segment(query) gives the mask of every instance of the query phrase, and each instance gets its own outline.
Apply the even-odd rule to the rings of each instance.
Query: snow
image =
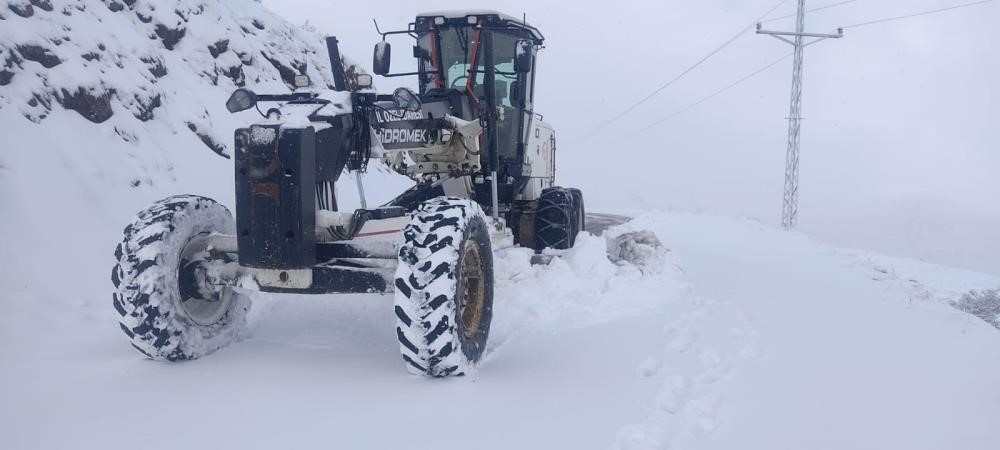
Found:
[[[431,11],[419,13],[416,14],[417,17],[443,17],[448,19],[463,18],[469,16],[484,16],[491,15],[500,17],[502,19],[510,21],[519,22],[521,19],[516,19],[508,15],[495,10],[475,9],[470,9],[468,10],[451,10]]]
[[[250,128],[250,140],[255,145],[267,145],[272,143],[275,141],[277,132],[276,129],[267,127],[260,126]]]
[[[0,411],[0,431],[9,448],[130,447],[140,441],[150,448],[196,446],[212,438],[237,448],[304,447],[328,442],[344,448],[391,448],[425,442],[428,424],[419,418],[435,407],[454,410],[446,449],[476,438],[483,448],[820,448],[948,448],[995,449],[991,434],[1000,411],[996,395],[1000,370],[1000,336],[995,329],[946,305],[942,297],[912,297],[909,287],[886,279],[868,261],[917,275],[926,287],[955,290],[964,278],[973,285],[1000,285],[985,275],[843,250],[752,222],[692,214],[649,213],[607,234],[651,229],[668,249],[660,273],[647,275],[631,264],[614,264],[605,257],[608,238],[588,235],[547,266],[531,266],[529,250],[514,248],[498,254],[495,319],[487,357],[471,376],[441,382],[409,376],[398,356],[390,296],[305,297],[255,296],[247,339],[208,357],[184,364],[148,362],[131,349],[114,325],[105,285],[95,289],[75,288],[59,296],[34,293],[4,300],[0,318],[0,358],[8,380],[0,389],[4,404],[19,406]],[[184,422],[186,431],[165,440],[148,440],[151,425]],[[143,420],[124,428],[118,423],[133,408],[143,408]],[[60,423],[61,433],[37,433],[39,423]],[[81,274],[67,273],[68,286],[86,286],[73,280]]]
[[[655,407],[648,420],[622,433],[622,448],[646,448],[645,444],[667,442],[681,448],[995,448],[991,430],[1000,414],[996,391],[1000,351],[997,330],[946,305],[945,298],[913,296],[910,288],[879,276],[883,273],[860,261],[883,259],[878,255],[863,255],[836,249],[799,234],[789,234],[753,223],[693,215],[660,221],[659,236],[673,236],[668,245],[706,304],[692,309],[669,328],[668,346],[660,355],[670,377],[685,377],[692,388],[677,389],[664,385],[667,396],[691,398],[675,413]],[[897,260],[890,266],[928,276],[913,281],[943,289],[955,289],[941,280],[964,280],[969,289],[982,282],[996,286],[998,280],[985,275],[938,267],[908,260]]]
[[[223,106],[235,83],[220,76],[217,87],[191,67],[213,60],[206,49],[225,27],[188,24],[188,33],[171,52],[147,36],[153,25],[137,22],[96,2],[66,2],[50,13],[35,7],[34,23],[2,10],[0,44],[6,53],[21,38],[45,41],[61,24],[87,24],[80,16],[90,13],[106,22],[104,27],[73,26],[72,40],[54,48],[62,62],[54,72],[28,60],[0,92],[0,211],[0,374],[0,448],[376,448],[509,448],[840,449],[850,448],[995,449],[1000,410],[1000,331],[948,304],[969,290],[1000,287],[996,276],[825,244],[805,234],[786,232],[749,220],[676,212],[636,211],[633,220],[600,236],[581,235],[577,247],[559,254],[547,265],[530,265],[531,251],[513,248],[496,255],[497,286],[493,328],[485,359],[476,372],[458,379],[430,380],[407,374],[398,352],[391,296],[254,296],[245,340],[205,358],[180,364],[147,361],[127,344],[111,306],[112,250],[132,216],[155,200],[177,193],[204,194],[232,207],[232,162],[211,154],[185,122],[231,146],[233,129],[258,120],[255,111],[230,116]],[[176,1],[183,11],[204,7],[203,15],[250,26],[258,35],[232,34],[229,47],[278,49],[301,42],[283,36],[300,32],[250,0],[212,2]],[[110,118],[97,125],[52,101],[50,108],[27,105],[41,78],[68,87],[119,83]],[[619,235],[652,232],[663,247],[625,246],[647,260],[613,263],[606,254]],[[405,188],[401,180],[373,170],[365,177],[372,204]],[[254,91],[288,92],[275,69],[256,54]],[[150,121],[135,118],[128,99],[143,88],[164,94]],[[163,60],[169,72],[153,84],[144,63],[131,56],[143,53]],[[78,53],[100,41],[116,56],[83,65]],[[177,25],[173,9],[136,2],[154,21]],[[325,79],[322,51],[308,65],[313,80]],[[85,3],[86,11],[63,17],[61,8]],[[79,79],[58,74],[63,66],[78,71]],[[587,204],[594,212],[609,205]],[[250,25],[259,18],[265,31]]]

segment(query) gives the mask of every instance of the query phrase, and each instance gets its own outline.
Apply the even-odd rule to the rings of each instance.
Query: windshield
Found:
[[[467,92],[469,83],[470,66],[477,65],[472,82],[472,92],[480,99],[484,97],[483,86],[484,81],[483,60],[483,53],[481,49],[475,55],[477,34],[476,28],[471,27],[447,27],[438,29],[438,33],[426,32],[419,35],[418,40],[422,92],[436,88],[452,88]],[[495,83],[497,105],[511,107],[512,103],[510,97],[511,85],[518,79],[513,69],[514,48],[517,37],[503,33],[494,33]],[[434,45],[436,39],[440,39],[439,46]],[[443,77],[438,71],[438,67],[442,67]]]
[[[468,77],[471,65],[476,63],[477,69],[482,68],[481,51],[475,54],[477,31],[469,27],[449,27],[439,29],[437,33],[429,32],[421,34],[418,38],[418,45],[420,49],[420,66],[422,74],[422,91],[437,88],[453,88],[461,90],[465,90],[468,83]],[[478,70],[477,80],[473,84],[482,82],[481,70]],[[441,75],[438,71],[438,67],[443,68],[444,79],[440,79]],[[435,46],[435,39],[441,40]]]

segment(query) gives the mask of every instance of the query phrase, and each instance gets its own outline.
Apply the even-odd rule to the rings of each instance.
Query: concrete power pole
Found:
[[[799,153],[801,114],[802,76],[803,51],[804,47],[828,38],[843,38],[843,29],[838,29],[836,34],[804,33],[805,0],[798,0],[795,32],[770,31],[761,29],[761,24],[757,23],[757,33],[769,35],[794,46],[793,66],[787,146],[782,218],[782,226],[786,229],[793,229],[797,224],[798,203]],[[806,37],[816,38],[808,42],[803,42]],[[784,36],[792,36],[792,41]]]

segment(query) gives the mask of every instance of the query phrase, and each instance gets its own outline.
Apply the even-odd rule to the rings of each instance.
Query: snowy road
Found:
[[[797,233],[789,233],[747,221],[725,220],[708,216],[680,215],[653,227],[666,239],[699,300],[688,313],[669,326],[671,337],[658,362],[665,382],[650,417],[623,441],[625,448],[644,448],[851,449],[996,449],[995,429],[1000,417],[1000,333],[981,321],[946,306],[943,301],[968,289],[1000,284],[994,277],[904,260],[882,263],[883,257],[836,249]],[[917,279],[910,272],[924,272],[926,279]],[[932,295],[926,285],[939,286]]]
[[[628,221],[629,217],[622,215],[598,213],[589,213],[586,215],[585,226],[585,230],[590,233],[595,235],[599,235],[609,228],[613,226],[622,224]]]
[[[751,449],[938,448],[993,449],[989,436],[1000,416],[1000,332],[943,304],[942,298],[965,289],[1000,285],[996,278],[904,260],[892,260],[841,250],[751,222],[706,216],[654,214],[631,222],[623,227],[654,230],[670,251],[659,273],[642,275],[635,267],[617,267],[604,258],[604,239],[583,235],[577,248],[546,266],[531,266],[529,250],[509,250],[498,259],[497,306],[489,353],[480,371],[461,379],[429,380],[407,375],[398,356],[389,296],[256,298],[249,336],[242,342],[200,360],[175,364],[146,361],[130,348],[117,328],[107,292],[81,292],[69,296],[4,299],[0,308],[0,405],[0,448],[203,448],[208,441],[218,448],[462,448],[507,449],[514,448],[635,449],[658,448]]]

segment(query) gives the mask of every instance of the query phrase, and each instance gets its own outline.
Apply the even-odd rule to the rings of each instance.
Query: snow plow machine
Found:
[[[236,341],[245,326],[251,292],[310,294],[393,293],[396,331],[405,366],[413,373],[435,377],[462,375],[482,358],[489,334],[494,300],[493,251],[516,245],[537,250],[570,248],[585,222],[582,192],[554,185],[556,142],[553,129],[533,109],[536,56],[544,41],[541,32],[525,22],[493,11],[422,13],[405,30],[383,32],[374,52],[373,72],[384,77],[416,76],[419,92],[400,87],[390,96],[372,90],[372,76],[342,61],[335,37],[327,38],[335,89],[309,90],[306,76],[297,77],[293,93],[266,95],[239,88],[226,103],[231,113],[246,110],[265,102],[273,104],[260,122],[235,130],[235,215],[213,199],[191,195],[173,196],[152,204],[124,228],[124,238],[115,251],[113,302],[123,331],[137,350],[151,359],[175,361],[198,358]],[[368,209],[360,176],[356,177],[363,207],[352,211],[338,211],[334,185],[345,171],[363,172],[372,158],[415,180],[415,185],[384,205]],[[391,47],[386,37],[405,34],[416,40],[413,50],[417,71],[390,74]]]

